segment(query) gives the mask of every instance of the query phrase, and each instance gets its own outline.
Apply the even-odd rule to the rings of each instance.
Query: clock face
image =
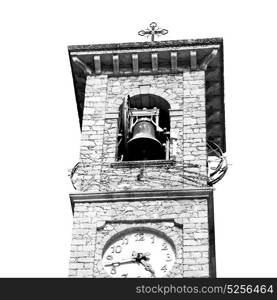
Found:
[[[104,251],[102,259],[102,263],[105,270],[111,277],[165,277],[172,268],[175,261],[175,251],[172,244],[166,236],[162,235],[155,231],[144,229],[136,229],[135,231],[129,232],[121,235],[107,244]]]

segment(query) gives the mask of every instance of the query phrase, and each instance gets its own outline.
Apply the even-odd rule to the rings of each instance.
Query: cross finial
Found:
[[[151,27],[144,30],[141,30],[137,33],[141,36],[147,36],[151,35],[151,42],[154,42],[154,39],[155,35],[160,36],[160,35],[164,35],[168,33],[168,30],[159,28],[155,22],[153,22],[148,26]]]

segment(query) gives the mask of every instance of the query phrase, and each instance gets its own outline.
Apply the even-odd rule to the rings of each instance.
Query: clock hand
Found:
[[[136,262],[135,258],[131,258],[133,259],[126,259],[116,262],[112,262],[108,264],[105,264],[105,266],[112,266],[116,267],[121,265],[123,264],[132,263]]]
[[[152,254],[148,252],[145,253],[141,253],[142,255],[143,256],[147,258],[145,259],[149,259],[149,256]]]
[[[149,258],[150,254],[151,253],[145,252],[147,253],[137,253],[134,251],[133,250],[132,257],[134,258],[139,262],[142,260],[146,260],[144,261],[151,259]]]
[[[148,272],[152,273],[153,277],[157,277],[155,276],[155,272],[151,264],[145,260],[141,260],[140,263],[144,266],[145,270],[150,271]]]
[[[155,272],[153,268],[149,262],[147,262],[150,258],[149,259],[150,253],[146,252],[148,253],[137,253],[137,257],[135,258],[137,262],[143,265],[146,270],[152,273],[153,277],[157,277],[155,275]],[[134,255],[134,252],[133,253]]]
[[[145,261],[150,259],[147,257],[151,254],[149,253],[138,253],[134,251],[132,253],[132,258],[130,259],[124,259],[120,261],[116,262],[112,262],[108,264],[105,264],[105,266],[111,266],[115,267],[119,266],[123,264],[129,263],[140,262],[143,258]]]

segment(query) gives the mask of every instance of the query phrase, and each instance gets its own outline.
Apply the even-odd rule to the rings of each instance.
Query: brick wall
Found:
[[[156,189],[165,188],[169,189],[199,187],[206,185],[206,135],[205,100],[204,71],[186,72],[181,74],[134,76],[127,77],[88,76],[86,86],[81,143],[80,159],[81,163],[78,172],[76,185],[80,191],[110,191],[140,189]],[[170,125],[171,137],[175,137],[177,145],[174,165],[165,164],[164,166],[143,165],[143,179],[138,182],[137,177],[141,169],[141,165],[131,168],[121,167],[119,163],[115,169],[110,165],[116,161],[116,145],[118,129],[118,111],[124,97],[137,95],[143,93],[153,94],[163,98],[170,103]],[[172,142],[169,150],[173,159],[173,143]]]
[[[191,199],[187,200],[147,201],[96,202],[75,204],[74,222],[73,229],[71,254],[69,276],[74,277],[110,277],[104,270],[101,261],[105,243],[115,234],[128,228],[142,226],[159,230],[167,234],[173,241],[176,248],[176,261],[173,269],[168,275],[168,277],[209,277],[209,249],[208,220],[207,213],[208,211],[206,199]]]
[[[133,191],[150,191],[165,190],[170,191],[179,190],[188,191],[192,189],[206,188],[206,135],[204,70],[179,74],[115,77],[109,77],[105,75],[87,77],[83,118],[80,157],[80,166],[77,171],[75,185],[80,192],[85,192],[89,195],[100,193],[117,193],[124,190],[126,196],[124,201],[116,201],[109,199],[98,202],[88,198],[85,202],[75,203],[69,276],[76,277],[108,277],[101,265],[101,260],[104,245],[112,235],[131,227],[145,226],[164,232],[172,238],[176,247],[177,261],[168,277],[208,277],[210,273],[209,266],[209,246],[208,197],[174,198],[170,197],[161,201],[154,200],[131,201]],[[173,158],[173,142],[170,146],[170,158],[175,161],[128,166],[125,162],[116,162],[116,145],[118,129],[118,109],[126,95],[134,96],[140,94],[152,94],[164,98],[170,105],[170,126],[171,138],[176,138],[176,154]],[[138,177],[143,169],[142,177]]]

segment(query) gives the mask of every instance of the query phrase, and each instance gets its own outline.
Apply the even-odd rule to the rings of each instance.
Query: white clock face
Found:
[[[172,268],[175,261],[175,251],[171,243],[166,237],[161,235],[150,229],[149,230],[135,229],[135,231],[123,234],[108,244],[103,254],[102,261],[103,267],[110,276],[115,277],[165,277]]]

